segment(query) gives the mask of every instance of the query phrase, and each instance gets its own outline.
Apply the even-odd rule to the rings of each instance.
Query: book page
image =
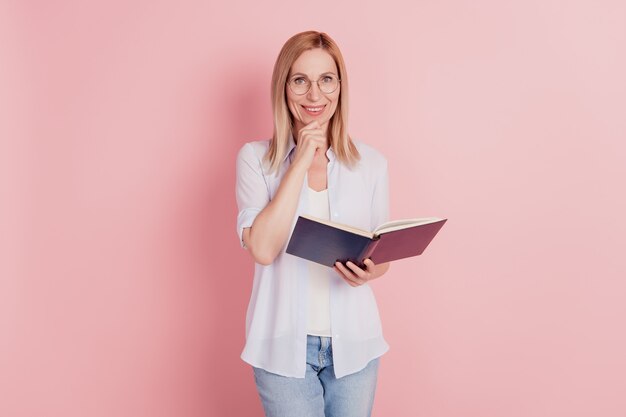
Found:
[[[368,231],[364,230],[354,227],[343,224],[338,223],[308,215],[300,215],[301,217],[321,223],[342,230],[373,239],[374,238],[374,234]]]
[[[390,232],[395,230],[399,230],[420,225],[424,224],[433,223],[437,221],[444,220],[436,217],[427,217],[425,218],[404,219],[386,222],[380,225],[375,229],[374,233],[378,235],[379,234]]]

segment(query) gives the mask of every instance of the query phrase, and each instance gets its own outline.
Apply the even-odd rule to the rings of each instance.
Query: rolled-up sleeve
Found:
[[[240,150],[237,156],[236,167],[236,199],[238,207],[237,230],[240,242],[242,248],[246,248],[243,239],[243,230],[247,227],[251,227],[256,217],[259,213],[270,201],[269,191],[264,177],[260,158],[255,153],[251,144],[246,143]]]
[[[382,158],[376,171],[377,173],[374,183],[374,188],[372,200],[372,207],[371,211],[372,215],[371,231],[383,223],[389,221],[389,183],[388,164],[386,159]]]

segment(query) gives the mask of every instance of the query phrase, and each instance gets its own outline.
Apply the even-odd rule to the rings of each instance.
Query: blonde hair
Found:
[[[294,125],[293,118],[286,102],[286,83],[288,75],[293,64],[303,52],[320,47],[332,56],[338,69],[341,86],[339,100],[335,112],[329,121],[328,130],[330,145],[333,149],[338,160],[351,167],[360,159],[360,155],[349,135],[347,130],[348,110],[348,84],[345,64],[341,53],[336,43],[325,33],[314,31],[305,31],[292,36],[283,46],[274,65],[271,88],[271,94],[274,123],[274,131],[269,150],[265,156],[270,165],[269,172],[276,172],[286,156],[290,133]]]

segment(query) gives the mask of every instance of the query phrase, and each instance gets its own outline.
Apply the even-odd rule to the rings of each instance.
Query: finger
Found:
[[[299,153],[308,154],[314,154],[318,152],[318,149],[325,148],[326,138],[322,136],[309,136],[305,134],[298,141],[298,145]]]
[[[306,148],[307,150],[316,154],[321,153],[323,153],[327,146],[326,145],[327,141],[326,138],[310,138],[306,143]]]
[[[353,287],[357,287],[363,284],[360,283],[355,281],[354,281],[349,278],[348,278],[340,273],[340,277],[349,285]]]
[[[338,261],[335,264],[337,268],[341,271],[342,274],[348,278],[353,280],[358,279],[358,276],[354,275],[344,264]]]
[[[311,130],[302,132],[300,138],[305,141],[318,141],[322,143],[326,141],[326,137],[324,133],[321,129],[314,129],[316,130]]]
[[[318,121],[316,120],[308,124],[301,128],[298,132],[300,134],[305,131],[314,130],[320,129],[321,127]]]
[[[319,135],[308,136],[307,139],[310,143],[317,147],[321,146],[325,146],[327,139],[324,135],[321,134]]]
[[[320,147],[325,145],[327,141],[326,137],[321,130],[320,131],[310,132],[304,132],[299,139],[299,143],[301,143],[305,146],[315,148]]]
[[[361,284],[356,283],[352,281],[351,281],[345,277],[342,276],[343,280],[349,285],[353,287],[357,287],[361,285]]]
[[[346,264],[353,272],[356,275],[361,278],[365,278],[366,273],[359,267],[357,265],[350,261],[347,261]]]
[[[335,264],[337,269],[340,271],[344,278],[358,285],[362,285],[365,281],[351,272],[340,262],[336,262]]]
[[[304,125],[305,130],[307,128],[311,128],[320,127],[320,124],[318,120],[314,120],[305,126]]]
[[[342,279],[348,284],[353,287],[356,287],[360,285],[361,284],[358,284],[345,277],[341,271],[335,266],[333,268]]]
[[[324,131],[318,126],[313,126],[311,127],[303,127],[299,132],[300,135],[309,134],[313,133],[313,132],[317,133],[322,132]]]
[[[365,259],[364,264],[366,265],[367,271],[372,272],[373,272],[376,265],[370,258],[366,258],[368,259]]]

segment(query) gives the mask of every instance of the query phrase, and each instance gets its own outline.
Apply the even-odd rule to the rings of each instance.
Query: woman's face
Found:
[[[339,79],[337,67],[331,55],[321,48],[315,48],[304,52],[296,59],[291,68],[287,81],[286,91],[287,103],[294,120],[295,135],[301,128],[315,120],[319,122],[322,129],[326,130],[328,123],[336,109],[340,94],[340,84],[333,93],[326,94],[321,91],[316,81],[329,74]],[[295,94],[289,86],[289,82],[300,77],[310,80],[311,86],[308,92],[302,95]],[[301,84],[304,80],[298,80]]]

